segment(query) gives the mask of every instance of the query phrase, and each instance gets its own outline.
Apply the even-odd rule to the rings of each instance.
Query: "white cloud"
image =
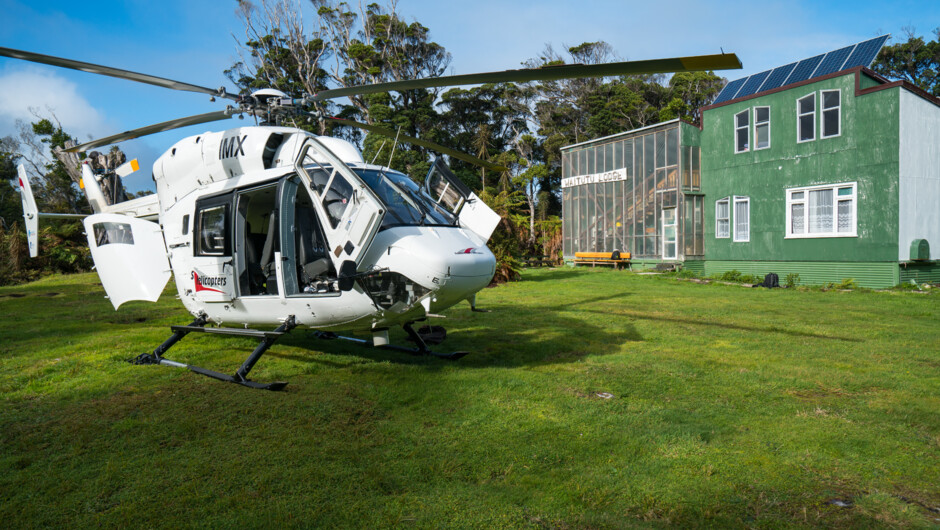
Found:
[[[16,120],[22,120],[28,123],[36,120],[29,108],[37,109],[43,117],[49,116],[47,109],[51,109],[67,132],[80,140],[93,137],[106,135],[108,130],[115,130],[108,123],[103,114],[92,106],[78,91],[74,83],[52,72],[36,68],[29,67],[14,69],[10,68],[0,73],[0,137],[15,134],[16,130],[15,125]]]

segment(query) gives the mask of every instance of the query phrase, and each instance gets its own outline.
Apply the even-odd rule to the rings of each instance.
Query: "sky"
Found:
[[[737,53],[745,68],[718,73],[732,80],[890,32],[893,42],[906,40],[906,28],[930,39],[940,23],[940,2],[932,0],[886,2],[866,0],[713,2],[689,0],[634,1],[572,0],[442,2],[438,0],[398,0],[398,10],[408,21],[416,20],[430,29],[430,37],[452,53],[449,75],[517,68],[551,44],[558,51],[584,42],[607,41],[624,61],[731,52]],[[236,14],[237,0],[20,1],[1,0],[0,47],[20,49],[151,74],[208,87],[232,86],[222,73],[238,60],[245,29]],[[84,141],[179,117],[221,110],[225,102],[210,102],[208,96],[165,89],[107,77],[0,57],[0,137],[16,134],[15,120],[34,121],[34,109],[47,116],[51,108],[68,133]],[[226,128],[227,122],[215,122],[162,133],[120,144],[130,158],[139,158],[142,171],[125,181],[132,191],[152,188],[148,170],[159,155],[183,137]]]

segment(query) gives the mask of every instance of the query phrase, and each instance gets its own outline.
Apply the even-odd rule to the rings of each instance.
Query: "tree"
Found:
[[[659,114],[659,121],[665,121],[680,118],[697,125],[701,124],[701,108],[713,102],[724,85],[724,80],[712,72],[676,72],[669,81],[669,89],[670,98]]]
[[[259,7],[246,0],[239,0],[239,13],[246,27],[246,42],[242,45],[249,56],[226,72],[244,90],[272,85],[296,96],[300,90],[311,94],[327,88],[327,83],[341,87],[442,75],[450,63],[450,55],[442,46],[430,40],[428,28],[415,21],[408,24],[398,12],[395,1],[383,6],[373,3],[353,9],[347,3],[330,0],[310,0],[315,11],[310,30],[305,30],[303,8],[298,0],[262,0]],[[321,107],[322,113],[378,124],[433,141],[438,117],[435,107],[437,91],[418,89],[392,93],[353,95],[347,97],[350,104],[324,103]],[[392,151],[391,142],[384,137],[362,136],[358,129],[331,126],[329,121],[319,121],[319,134],[335,132],[353,141],[363,141],[363,155],[367,160]],[[421,179],[430,167],[424,149],[411,146],[396,146],[391,165]]]
[[[905,80],[935,96],[940,96],[940,28],[936,28],[933,32],[937,40],[927,42],[921,37],[915,37],[913,28],[904,28],[907,35],[907,41],[888,46],[883,46],[871,69],[891,79]]]
[[[53,113],[51,119],[41,117],[37,114],[38,121],[28,125],[22,122],[16,122],[20,133],[18,151],[29,172],[40,181],[33,188],[38,202],[42,204],[45,211],[56,213],[90,213],[87,202],[83,200],[78,184],[81,180],[80,160],[84,158],[84,154],[65,153],[62,149],[76,145],[74,138],[65,132]]]
[[[12,137],[0,138],[0,227],[9,230],[16,224],[22,224],[22,210],[20,198],[18,191],[16,163],[19,156],[15,151],[16,143]]]
[[[305,29],[303,15],[297,2],[288,0],[261,1],[260,7],[247,0],[239,0],[237,13],[245,26],[245,41],[242,45],[244,52],[242,59],[223,73],[245,94],[262,88],[274,88],[295,97],[316,93],[327,88],[328,73],[322,67],[323,61],[332,53],[323,37],[322,28],[317,27],[308,35]],[[323,134],[328,134],[328,124],[322,120],[314,124],[301,120],[292,125]],[[328,115],[334,114],[334,105],[329,101],[318,103],[318,109]]]

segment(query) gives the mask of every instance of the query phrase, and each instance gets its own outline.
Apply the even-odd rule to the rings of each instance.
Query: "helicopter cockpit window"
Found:
[[[456,223],[456,219],[448,212],[436,204],[428,196],[424,194],[416,183],[404,174],[388,170],[383,171],[354,167],[353,171],[375,192],[387,207],[390,215],[385,216],[382,227],[428,225],[451,226]]]
[[[103,222],[101,223],[95,223],[93,226],[96,244],[99,247],[109,244],[125,244],[134,245],[134,240],[130,224],[123,223]]]
[[[196,232],[196,243],[195,254],[199,256],[222,256],[228,254],[228,203],[204,208],[197,211]]]
[[[354,191],[352,186],[339,172],[315,162],[308,156],[303,167],[310,178],[311,186],[318,196],[322,197],[322,204],[332,227],[336,228],[341,220],[347,206],[352,199]]]
[[[331,226],[335,229],[340,221],[347,206],[353,195],[353,189],[343,176],[334,171],[331,181],[326,192],[323,196],[323,206],[328,215]]]
[[[452,212],[459,212],[464,200],[464,196],[439,172],[437,167],[433,167],[427,178],[428,189],[435,201],[444,205]]]

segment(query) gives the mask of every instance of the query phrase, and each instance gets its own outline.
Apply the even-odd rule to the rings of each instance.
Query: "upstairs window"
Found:
[[[802,98],[797,101],[797,112],[798,142],[803,142],[815,140],[816,124],[816,95],[813,93]]]
[[[715,238],[728,238],[730,234],[730,214],[729,199],[725,198],[720,200],[716,201],[716,221]]]
[[[790,189],[786,191],[787,203],[786,238],[853,237],[857,236],[857,183],[849,183]]]
[[[821,134],[821,138],[827,138],[839,136],[841,132],[840,122],[841,114],[841,92],[838,90],[821,91],[822,111],[821,123],[822,129]]]
[[[735,153],[739,153],[747,151],[749,148],[749,110],[745,110],[735,115]]]
[[[754,128],[755,150],[770,148],[770,107],[764,106],[754,108]]]

